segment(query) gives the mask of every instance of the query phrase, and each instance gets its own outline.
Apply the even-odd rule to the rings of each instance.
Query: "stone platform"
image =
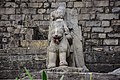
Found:
[[[82,72],[84,71],[80,68],[65,67],[55,67],[57,68],[45,69],[43,70],[46,71],[48,79],[49,80],[60,80],[61,76],[64,75],[64,80],[120,80],[120,74],[108,73],[102,73],[88,72]],[[41,75],[42,71],[38,71],[40,72],[31,73],[31,75],[32,75],[34,80],[41,80]],[[24,77],[24,79],[23,80],[29,79],[27,78],[29,77]]]

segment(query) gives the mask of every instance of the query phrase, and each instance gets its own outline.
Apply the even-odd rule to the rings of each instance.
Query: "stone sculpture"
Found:
[[[78,25],[77,14],[76,10],[72,9],[68,9],[66,12],[66,9],[64,5],[60,5],[57,10],[56,10],[52,12],[51,11],[50,18],[51,19],[50,22],[48,38],[48,42],[47,55],[48,56],[47,59],[47,68],[52,68],[58,66],[66,66],[82,68],[85,70],[88,70],[85,65],[84,60],[82,48],[82,41],[81,32],[80,28],[81,29]]]

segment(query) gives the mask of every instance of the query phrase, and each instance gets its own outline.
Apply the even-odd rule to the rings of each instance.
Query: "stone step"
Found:
[[[58,68],[47,69],[43,70],[46,71],[48,80],[60,80],[61,76],[64,75],[64,79],[62,80],[120,80],[120,74],[108,73],[102,73],[88,72],[83,72],[81,68],[66,67],[56,67]],[[40,72],[36,72],[32,73],[33,79],[41,79],[41,75],[42,71],[38,71]],[[28,77],[24,77],[23,79],[30,79]]]

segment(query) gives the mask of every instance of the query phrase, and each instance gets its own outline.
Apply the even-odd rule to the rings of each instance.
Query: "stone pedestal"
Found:
[[[81,71],[84,69],[79,68],[65,67],[55,67],[57,68],[45,69],[45,70],[47,74],[48,78],[48,80],[60,80],[61,76],[64,75],[64,79],[62,80],[120,80],[120,75],[105,73],[99,73],[89,72],[85,72]],[[42,71],[38,72],[32,73],[33,79],[37,80],[41,78],[41,75]],[[28,77],[23,78],[26,79],[28,79]]]

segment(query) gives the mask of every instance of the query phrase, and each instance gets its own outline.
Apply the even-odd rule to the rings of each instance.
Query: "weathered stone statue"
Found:
[[[48,43],[47,54],[48,52],[47,57],[48,55],[47,64],[47,68],[51,68],[59,66],[66,66],[82,68],[86,70],[89,70],[86,67],[84,61],[82,44],[81,40],[82,41],[81,31],[81,27],[78,26],[78,21],[77,16],[78,18],[76,10],[72,9],[70,9],[66,11],[66,10],[65,6],[61,5],[60,5],[57,10],[56,10],[52,12],[51,11],[50,17],[51,21],[50,19],[49,33],[48,35],[48,39],[49,45]]]

